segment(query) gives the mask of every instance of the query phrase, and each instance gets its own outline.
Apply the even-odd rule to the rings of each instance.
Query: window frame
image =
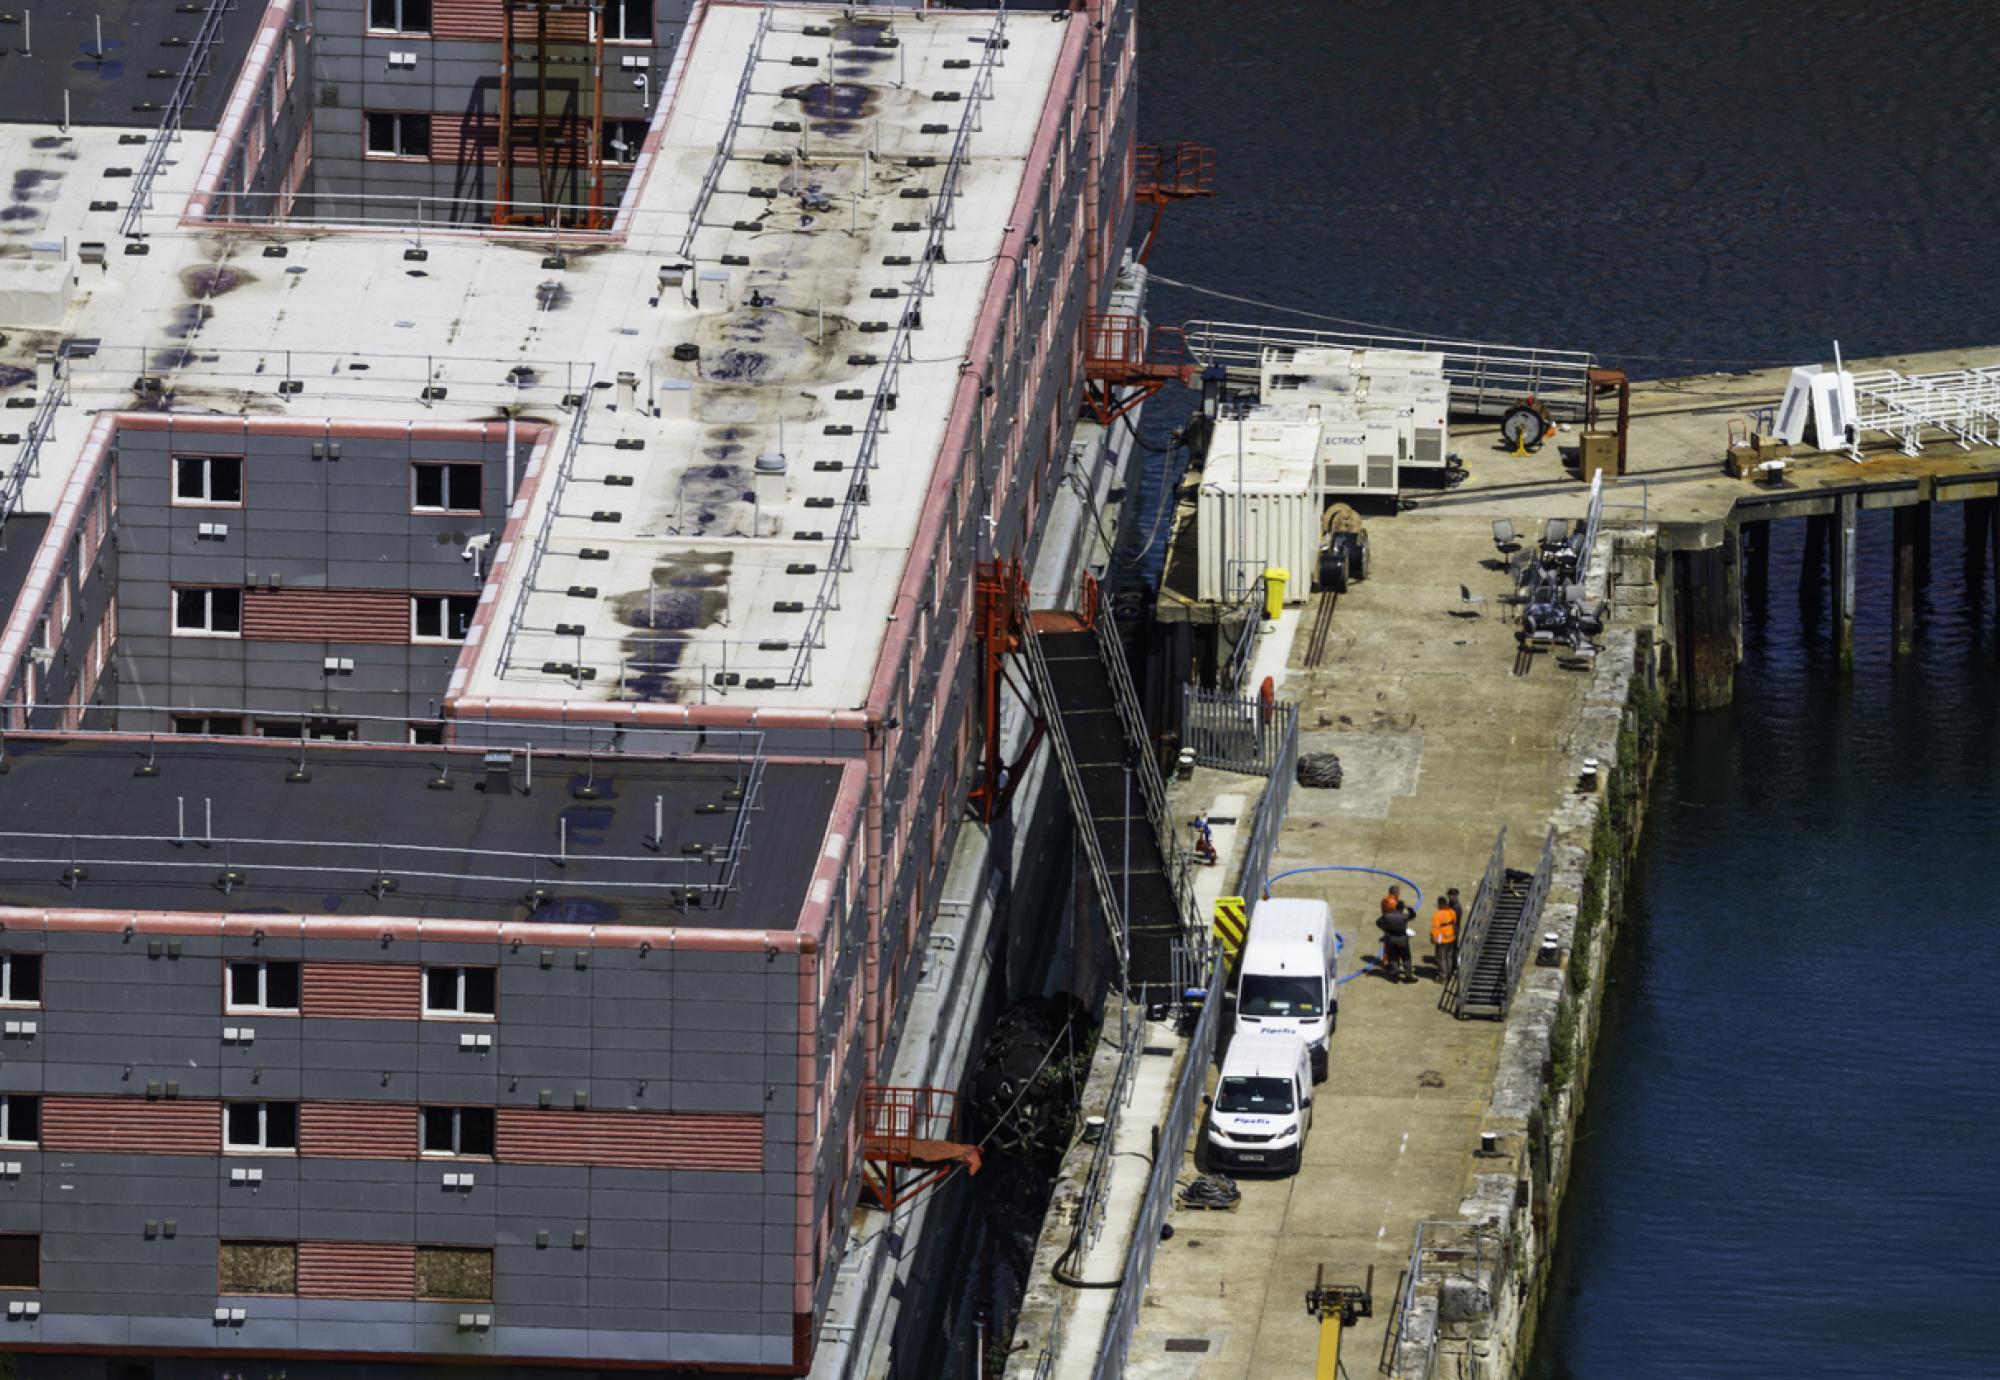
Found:
[[[39,1009],[43,1003],[42,993],[45,980],[45,955],[40,953],[8,953],[0,954],[0,1008],[25,1009]],[[35,965],[35,995],[31,998],[15,997],[15,965],[18,960],[29,960]]]
[[[228,1155],[263,1155],[296,1157],[298,1153],[298,1102],[281,1099],[265,1100],[223,1100],[223,1154]],[[255,1144],[231,1141],[231,1112],[238,1107],[256,1107],[259,1141]],[[289,1106],[292,1110],[292,1144],[288,1146],[274,1146],[270,1144],[269,1112],[272,1106]]]
[[[492,1021],[497,1019],[499,987],[497,965],[486,965],[425,964],[423,969],[422,1016],[427,1019]],[[493,974],[493,1011],[473,1011],[466,1008],[467,989],[466,974],[476,970]],[[455,1008],[435,1007],[431,1004],[431,979],[433,974],[446,971],[455,973],[455,996],[458,1004]]]
[[[244,508],[244,457],[212,454],[176,455],[171,456],[170,507],[238,509]],[[232,500],[211,497],[215,488],[213,466],[218,461],[228,461],[236,466],[236,498]],[[198,497],[186,497],[181,494],[182,465],[201,465],[203,495]]]
[[[224,989],[224,1013],[287,1016],[298,1016],[302,1008],[302,964],[296,960],[225,959],[223,967]],[[299,1000],[292,1006],[274,1006],[269,1004],[269,970],[276,963],[299,970],[293,981]],[[240,1003],[235,999],[234,984],[235,970],[239,967],[254,966],[257,970],[258,1000],[254,1003]]]
[[[41,1095],[37,1093],[8,1093],[0,1096],[0,1145],[18,1148],[38,1147],[40,1143]],[[14,1136],[15,1104],[17,1100],[34,1104],[35,1135],[31,1138],[24,1139]]]
[[[240,586],[216,585],[170,585],[170,635],[176,637],[242,640],[244,592]],[[206,624],[201,627],[184,627],[180,621],[180,596],[187,593],[201,593],[208,596],[204,601]],[[236,601],[236,629],[232,631],[214,629],[215,613],[214,596],[219,593],[232,594]]]
[[[420,0],[432,10],[422,28],[409,27],[403,11],[410,0],[386,0],[395,10],[394,23],[386,26],[376,21],[376,6],[379,0],[368,0],[368,15],[365,27],[366,32],[373,34],[393,34],[403,36],[430,36],[434,33],[435,13],[435,0]]]
[[[420,1157],[439,1159],[494,1160],[497,1155],[497,1115],[494,1107],[469,1104],[426,1104],[418,1107],[418,1140]],[[467,1150],[462,1148],[465,1137],[464,1120],[467,1112],[483,1112],[490,1119],[489,1130],[491,1148],[484,1150]],[[450,1131],[451,1149],[435,1149],[428,1145],[428,1117],[434,1113],[448,1113],[450,1117]]]
[[[656,42],[658,18],[656,0],[608,0],[603,11],[605,15],[604,40],[607,44],[651,45]],[[624,34],[628,7],[643,7],[645,17],[643,23],[644,32],[637,36]],[[617,14],[620,34],[614,36],[610,19],[611,14]]]
[[[410,594],[410,615],[409,634],[411,643],[421,645],[462,645],[468,640],[470,631],[477,614],[480,596],[476,594],[456,593],[425,593]],[[442,604],[439,614],[439,626],[448,629],[451,625],[452,606],[456,601],[466,605],[465,634],[453,635],[448,631],[441,634],[428,634],[420,631],[420,606],[433,603]]]
[[[410,461],[410,511],[412,515],[484,516],[485,494],[484,461]],[[472,507],[452,506],[453,490],[451,471],[455,469],[469,469],[476,472],[476,504]],[[440,505],[427,505],[419,502],[418,483],[419,471],[441,471]]]
[[[427,111],[364,110],[363,153],[365,159],[416,162],[432,162],[433,116]],[[391,119],[394,149],[375,149],[372,144],[372,122],[378,118]],[[410,152],[405,149],[408,142],[406,121],[422,120],[425,134],[422,152]]]
[[[34,1292],[41,1290],[41,1269],[43,1262],[41,1252],[42,1232],[0,1232],[0,1241],[24,1240],[33,1242],[36,1268],[34,1282],[26,1284],[0,1282],[0,1290],[11,1291]]]

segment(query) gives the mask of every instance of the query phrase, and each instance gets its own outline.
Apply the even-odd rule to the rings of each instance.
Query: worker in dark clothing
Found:
[[[1449,898],[1438,903],[1431,922],[1431,936],[1434,947],[1434,962],[1440,983],[1448,983],[1454,970],[1458,933],[1459,917]]]
[[[1378,924],[1384,936],[1383,970],[1391,981],[1415,982],[1412,964],[1410,924],[1415,914],[1408,906],[1400,906],[1397,910],[1384,914]]]

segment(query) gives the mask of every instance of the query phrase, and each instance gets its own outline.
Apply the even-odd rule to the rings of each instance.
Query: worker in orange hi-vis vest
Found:
[[[1440,982],[1448,982],[1455,966],[1459,916],[1447,899],[1438,902],[1431,924],[1431,936],[1435,950],[1434,961]]]

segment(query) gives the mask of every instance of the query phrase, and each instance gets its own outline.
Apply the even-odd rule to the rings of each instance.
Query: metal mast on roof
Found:
[[[499,93],[495,225],[569,226],[593,230],[603,228],[603,0],[501,0],[502,42]],[[532,149],[539,199],[524,205],[516,204],[515,173],[516,155]],[[531,90],[516,89],[517,66],[531,64],[535,75]],[[557,108],[551,107],[551,67],[556,69]],[[519,119],[531,121],[532,134],[516,128]],[[525,95],[531,108],[517,111],[517,103]],[[529,16],[533,18],[531,35],[522,34]],[[566,78],[565,68],[578,72]]]

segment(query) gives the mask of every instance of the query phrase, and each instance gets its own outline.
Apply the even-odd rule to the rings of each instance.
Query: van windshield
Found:
[[[1217,1110],[1228,1113],[1288,1113],[1295,1110],[1290,1079],[1271,1077],[1239,1077],[1222,1078],[1214,1105]]]
[[[1295,976],[1246,974],[1242,979],[1239,1000],[1239,1013],[1252,1016],[1306,1018],[1316,1018],[1323,1014],[1323,980],[1316,976]]]

